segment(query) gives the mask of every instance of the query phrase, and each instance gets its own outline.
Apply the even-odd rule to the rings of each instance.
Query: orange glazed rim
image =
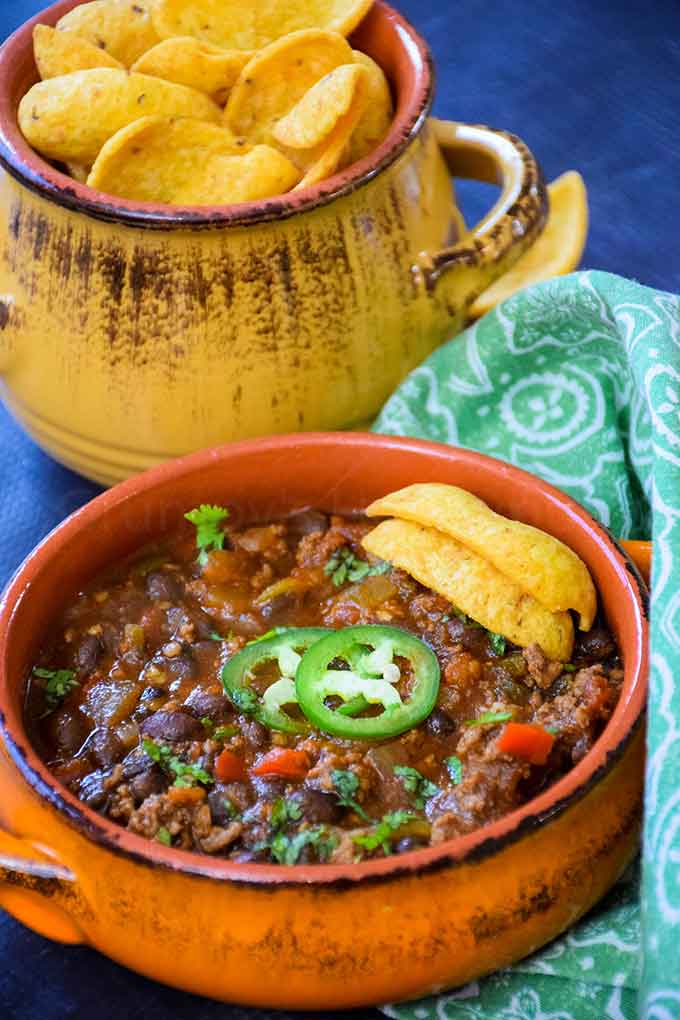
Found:
[[[642,721],[648,672],[647,591],[634,564],[603,526],[571,498],[528,472],[480,453],[416,439],[357,433],[303,433],[249,440],[212,448],[161,464],[106,491],[67,518],[40,543],[14,574],[0,600],[0,735],[17,770],[32,789],[85,837],[141,864],[223,881],[271,885],[341,885],[393,879],[468,863],[493,855],[554,819],[591,790],[618,761]],[[486,469],[506,490],[510,487],[525,499],[540,494],[555,515],[587,537],[590,552],[605,559],[614,572],[616,601],[623,600],[634,655],[625,656],[622,695],[606,728],[585,757],[550,788],[507,815],[472,832],[436,846],[354,864],[283,865],[235,862],[171,848],[131,833],[88,808],[55,779],[30,745],[24,726],[19,700],[9,695],[18,678],[9,676],[7,663],[16,613],[23,600],[32,598],[32,582],[55,563],[56,557],[89,531],[91,537],[112,509],[126,504],[132,515],[142,515],[141,498],[159,488],[248,455],[309,456],[313,464],[339,446],[352,458],[401,454],[424,456],[430,467],[455,463],[471,470]]]
[[[59,0],[19,27],[0,48],[0,164],[18,180],[39,194],[63,206],[105,220],[158,229],[242,226],[282,219],[325,205],[367,183],[397,160],[421,129],[432,105],[434,78],[432,58],[428,45],[404,17],[382,0],[377,0],[352,35],[351,42],[383,56],[378,62],[387,70],[396,98],[396,111],[390,130],[381,144],[361,160],[315,185],[281,196],[231,205],[187,206],[133,201],[113,196],[76,181],[58,170],[36,152],[23,137],[17,122],[17,110],[20,99],[36,80],[32,41],[33,27],[40,23],[52,25],[83,0]]]

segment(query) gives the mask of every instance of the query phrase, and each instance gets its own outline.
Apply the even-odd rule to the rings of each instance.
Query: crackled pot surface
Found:
[[[541,230],[546,212],[545,188],[535,160],[518,138],[488,129],[429,121],[433,73],[426,45],[397,12],[378,1],[351,40],[382,64],[394,90],[396,114],[389,136],[371,155],[329,180],[293,195],[230,207],[181,208],[129,202],[99,193],[58,172],[30,149],[15,124],[18,101],[36,77],[30,34],[35,22],[53,24],[75,2],[63,0],[22,27],[0,50],[0,361],[0,384],[7,405],[38,442],[58,459],[94,479],[110,483],[167,458],[218,442],[289,430],[351,427],[370,418],[408,371],[461,326],[473,298],[520,256]],[[450,172],[503,184],[501,199],[471,235],[466,235],[452,193]]]
[[[32,554],[9,585],[0,609],[0,709],[2,716],[0,824],[0,905],[40,932],[68,942],[83,941],[145,975],[194,992],[248,1004],[298,1008],[341,1008],[415,996],[469,980],[513,961],[552,938],[588,909],[610,886],[636,851],[641,805],[643,737],[641,722],[647,668],[644,588],[626,556],[580,506],[550,486],[517,469],[479,454],[423,442],[357,434],[311,434],[265,439],[209,450],[160,467],[109,491],[71,517]],[[42,637],[66,600],[107,564],[176,526],[186,508],[208,500],[238,507],[245,520],[268,519],[308,505],[331,511],[355,511],[379,496],[414,481],[443,481],[470,489],[500,512],[542,528],[569,544],[587,563],[623,658],[625,675],[621,699],[606,729],[586,757],[550,789],[508,816],[462,838],[408,854],[354,865],[283,866],[219,861],[153,844],[101,819],[58,784],[26,741],[22,720],[24,686]]]

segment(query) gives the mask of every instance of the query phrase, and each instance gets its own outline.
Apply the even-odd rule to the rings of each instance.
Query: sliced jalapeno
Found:
[[[229,698],[240,711],[251,715],[267,727],[285,732],[298,734],[307,732],[310,728],[306,721],[295,719],[284,711],[284,706],[298,702],[294,678],[302,653],[319,640],[332,632],[325,628],[290,628],[284,629],[263,640],[257,640],[245,647],[226,663],[222,671],[222,683]],[[257,668],[271,661],[277,661],[281,677],[273,682],[261,696],[250,686]]]
[[[440,669],[436,656],[424,642],[407,632],[395,627],[363,625],[330,632],[312,644],[304,654],[296,672],[295,683],[300,708],[314,726],[332,735],[350,739],[379,740],[397,735],[417,725],[430,713],[436,701],[440,680]],[[405,701],[396,688],[402,673],[394,658],[407,659],[412,673],[410,693]],[[350,718],[346,713],[349,704],[358,704],[361,697],[369,705],[382,705],[384,709],[379,715]],[[347,663],[348,669],[329,668],[336,659]],[[339,698],[343,704],[335,708],[327,704],[328,698]]]

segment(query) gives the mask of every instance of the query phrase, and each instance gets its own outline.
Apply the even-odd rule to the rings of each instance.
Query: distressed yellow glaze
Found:
[[[299,430],[349,428],[370,418],[407,373],[463,324],[470,302],[538,236],[545,214],[545,197],[538,167],[518,140],[489,130],[425,122],[401,157],[351,192],[273,221],[193,229],[154,229],[104,221],[54,202],[0,170],[0,379],[5,403],[41,446],[65,464],[108,484],[176,455],[226,440]],[[505,186],[495,215],[461,240],[462,222],[451,191],[450,169],[497,181]]]

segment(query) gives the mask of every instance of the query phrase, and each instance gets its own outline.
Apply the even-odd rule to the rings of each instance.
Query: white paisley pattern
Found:
[[[385,406],[374,427],[378,432],[412,435],[477,449],[531,470],[571,494],[620,537],[648,537],[653,532],[655,551],[652,599],[652,646],[648,730],[648,750],[641,912],[639,875],[631,871],[587,919],[532,957],[485,980],[420,1002],[383,1007],[394,1020],[640,1020],[680,1020],[680,299],[604,273],[587,272],[544,283],[512,297],[438,351],[410,375]]]

